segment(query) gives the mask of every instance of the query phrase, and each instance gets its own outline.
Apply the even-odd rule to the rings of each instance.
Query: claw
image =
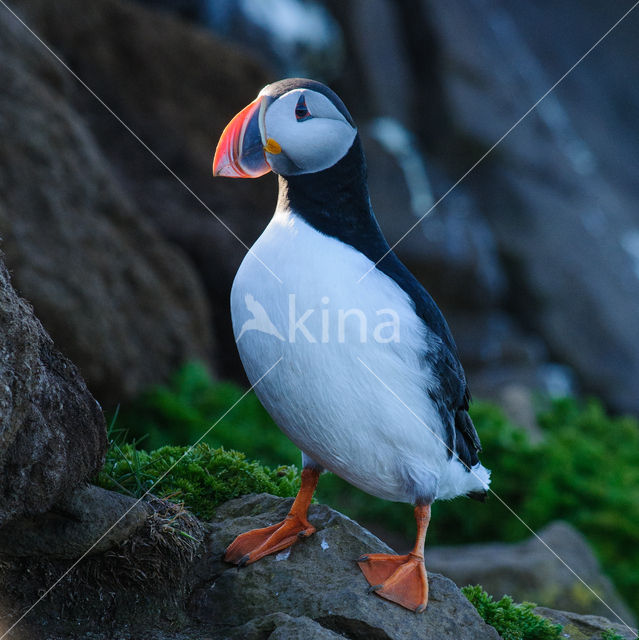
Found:
[[[369,560],[369,556],[367,555],[361,555],[357,560],[357,562],[365,562]]]
[[[238,568],[238,569],[244,567],[250,559],[250,555],[249,554],[245,554],[239,561],[237,564]]]
[[[376,591],[384,586],[381,582],[380,584],[369,586],[367,590],[367,593],[372,593]]]

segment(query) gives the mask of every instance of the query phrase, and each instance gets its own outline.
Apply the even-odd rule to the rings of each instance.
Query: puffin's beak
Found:
[[[260,129],[260,121],[267,105],[266,99],[262,95],[252,102],[235,116],[225,128],[217,145],[213,163],[213,176],[219,176],[241,178],[256,178],[267,173],[272,170],[266,160],[264,145]]]

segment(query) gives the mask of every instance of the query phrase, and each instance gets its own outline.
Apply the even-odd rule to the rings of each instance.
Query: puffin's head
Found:
[[[217,176],[251,178],[259,177],[270,171],[286,176],[315,173],[331,167],[347,154],[357,134],[357,130],[349,113],[340,98],[326,86],[314,80],[296,78],[282,80],[266,86],[254,101],[237,114],[226,127],[218,143],[213,164],[213,174]]]

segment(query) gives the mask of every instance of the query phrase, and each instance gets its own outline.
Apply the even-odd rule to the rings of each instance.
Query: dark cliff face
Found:
[[[88,390],[76,367],[57,350],[30,307],[12,288],[7,270],[0,256],[0,496],[0,526],[17,516],[37,514],[46,511],[69,489],[89,478],[101,468],[106,448],[106,426],[100,407]]]
[[[189,359],[212,359],[212,320],[206,292],[190,261],[178,247],[163,240],[146,213],[152,211],[183,227],[188,214],[214,228],[217,223],[203,207],[93,98],[50,55],[8,12],[0,14],[0,75],[3,91],[0,100],[0,237],[16,287],[29,301],[58,346],[79,366],[92,391],[108,410],[164,379]],[[204,78],[198,76],[189,84],[176,63],[174,71],[157,60],[158,39],[184,49],[183,59],[209,59],[213,53],[178,22],[158,19],[165,32],[153,22],[145,23],[146,13],[126,13],[127,5],[105,3],[60,5],[32,2],[19,6],[27,21],[63,55],[68,55],[69,63],[134,130],[188,180],[184,167],[189,153],[201,155],[202,173],[207,173],[209,145],[201,141],[204,116],[197,120],[192,111],[205,108],[187,88],[196,84],[204,91]],[[145,92],[139,77],[130,77],[131,65],[156,88]],[[184,99],[192,108],[183,119],[176,104]],[[143,59],[156,70],[154,77],[142,73]],[[219,243],[209,241],[208,252],[221,252]],[[170,193],[188,196],[176,204]],[[136,45],[146,52],[135,61]],[[82,64],[77,64],[76,52],[81,51]],[[154,114],[163,111],[164,121]]]

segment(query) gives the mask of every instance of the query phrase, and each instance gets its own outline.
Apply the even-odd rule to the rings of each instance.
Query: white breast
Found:
[[[280,361],[255,389],[260,400],[284,433],[304,452],[326,468],[368,493],[391,500],[412,502],[419,497],[452,497],[447,477],[451,476],[440,418],[427,393],[434,380],[424,358],[427,328],[415,313],[410,297],[392,280],[375,268],[358,284],[358,280],[373,265],[363,254],[335,239],[321,234],[295,215],[278,211],[239,268],[231,293],[232,322],[239,352],[250,381],[254,384],[275,362]],[[273,277],[255,256],[268,266],[282,282]]]

